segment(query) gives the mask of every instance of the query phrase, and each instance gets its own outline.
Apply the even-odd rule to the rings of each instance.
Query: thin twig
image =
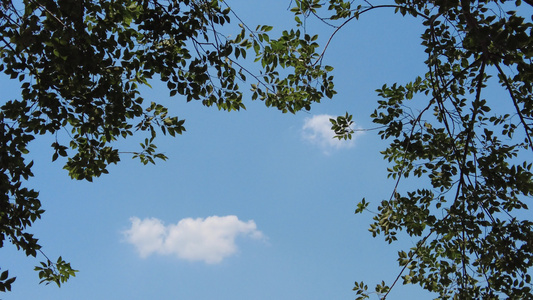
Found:
[[[518,105],[518,102],[516,98],[511,85],[506,75],[501,68],[499,64],[500,63],[495,63],[495,65],[498,70],[501,77],[504,82],[512,100],[517,113],[523,126],[524,126],[526,137],[529,143],[529,145],[532,151],[533,151],[533,143],[532,139],[530,135],[531,129],[526,122],[520,109]]]
[[[392,289],[399,280],[401,276],[405,270],[413,260],[415,256],[415,255],[423,245],[424,245],[427,240],[435,231],[433,228],[422,240],[417,243],[417,246],[415,250],[409,255],[409,259],[399,273],[387,292],[383,297],[381,300],[385,300],[388,295],[392,290]],[[446,220],[449,216],[449,214],[442,219],[442,221]]]
[[[419,13],[414,10],[414,9],[397,5],[379,5],[375,6],[371,5],[371,7],[369,7],[359,12],[355,12],[353,16],[349,18],[334,30],[334,31],[330,36],[322,52],[316,60],[311,66],[315,66],[321,60],[330,44],[333,38],[337,33],[341,29],[351,21],[354,19],[358,19],[360,15],[367,12],[375,9],[384,8],[404,8],[408,10],[416,12],[416,13],[424,18],[429,20],[429,17],[425,15]]]

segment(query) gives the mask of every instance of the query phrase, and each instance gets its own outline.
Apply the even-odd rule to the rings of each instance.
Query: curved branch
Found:
[[[533,151],[533,143],[532,139],[530,135],[531,129],[526,122],[518,104],[517,100],[513,92],[512,87],[507,77],[503,71],[498,63],[495,63],[495,65],[508,91],[513,102],[513,104],[519,117],[522,124],[524,126],[526,137],[530,146],[532,151]]]
[[[406,9],[412,12],[417,16],[419,15],[428,20],[430,20],[430,17],[420,13],[414,9],[408,7],[404,7],[399,5],[378,5],[376,6],[372,6],[365,9],[361,11],[356,11],[353,16],[349,18],[340,25],[334,31],[330,36],[322,52],[316,60],[311,66],[315,66],[323,57],[329,45],[333,38],[337,33],[337,32],[354,19],[358,19],[361,14],[368,12],[375,9],[384,8]]]

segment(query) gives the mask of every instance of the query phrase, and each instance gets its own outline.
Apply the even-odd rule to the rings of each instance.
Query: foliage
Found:
[[[378,9],[390,9],[397,13],[420,19],[425,29],[421,41],[427,55],[428,71],[406,84],[383,85],[377,92],[381,99],[372,117],[374,122],[383,126],[379,136],[390,141],[390,145],[382,154],[390,162],[389,177],[397,182],[391,198],[381,202],[370,229],[373,236],[383,235],[390,244],[396,240],[400,231],[418,240],[415,247],[397,254],[401,272],[391,285],[377,284],[375,293],[384,300],[400,278],[404,284],[417,284],[428,291],[438,294],[439,299],[533,299],[531,273],[533,263],[533,223],[519,214],[533,194],[531,164],[533,113],[532,89],[533,69],[533,25],[516,11],[530,12],[530,5],[523,9],[521,1],[471,0],[444,1],[396,0],[394,4],[375,5],[368,1],[330,0],[327,8],[318,0],[295,1],[296,23],[302,24],[301,17],[317,19],[335,28],[333,35],[348,23],[358,19],[360,15]],[[339,138],[351,138],[351,115],[347,114],[331,120]],[[486,88],[500,85],[508,93],[508,99],[495,99]],[[368,298],[370,293],[365,282],[356,282],[354,289],[358,299]],[[400,183],[410,176],[417,178],[419,189],[406,191]],[[365,199],[358,204],[356,213],[362,213],[370,204]]]
[[[11,284],[15,281],[16,277],[13,277],[9,278],[9,273],[6,269],[6,271],[3,271],[0,275],[0,290],[1,292],[10,291],[11,289]]]
[[[54,282],[60,287],[62,283],[64,283],[72,276],[74,277],[77,270],[73,270],[69,263],[65,262],[60,256],[55,263],[47,259],[47,263],[41,262],[41,266],[36,266],[34,270],[39,272],[40,283],[44,282],[47,284]]]
[[[253,99],[262,99],[267,106],[275,107],[284,112],[295,112],[334,94],[332,79],[326,72],[332,68],[315,63],[317,45],[315,38],[297,30],[283,32],[279,39],[271,39],[267,34],[273,27],[259,25],[254,31],[241,23],[234,38],[230,39],[218,30],[230,23],[233,12],[223,1],[209,0],[56,0],[3,0],[0,5],[0,71],[20,84],[21,94],[18,99],[5,99],[0,112],[0,248],[6,239],[29,256],[37,256],[42,247],[28,229],[43,213],[38,192],[26,187],[25,181],[32,176],[32,161],[27,161],[29,144],[36,136],[46,134],[55,136],[53,160],[64,157],[66,161],[65,168],[73,179],[90,181],[107,172],[107,166],[119,162],[122,153],[112,144],[120,138],[126,138],[139,131],[149,134],[139,151],[132,154],[145,164],[166,158],[153,143],[157,131],[174,136],[185,131],[184,120],[170,115],[164,106],[155,102],[147,106],[138,89],[153,79],[160,79],[168,86],[170,96],[180,96],[189,101],[200,101],[206,106],[214,106],[222,110],[233,111],[245,108],[239,83],[244,82],[247,76],[252,78]],[[43,282],[54,282],[59,285],[76,272],[61,258],[55,263],[48,259],[36,268]],[[255,74],[241,67],[238,59],[245,59],[250,49],[261,68]],[[9,291],[13,280],[5,270],[0,277],[0,289]]]
[[[519,216],[533,193],[531,163],[526,159],[532,150],[533,103],[531,99],[533,72],[531,61],[533,53],[532,24],[518,13],[523,7],[522,1],[484,0],[397,0],[379,5],[371,1],[315,0],[293,0],[296,28],[282,31],[279,38],[271,37],[272,26],[257,26],[254,31],[241,21],[222,0],[119,0],[111,1],[83,0],[25,0],[21,3],[7,0],[0,7],[0,70],[21,84],[21,99],[10,99],[0,109],[0,132],[0,247],[6,239],[28,255],[35,257],[42,248],[27,229],[44,213],[37,192],[24,186],[31,175],[32,162],[26,162],[28,144],[38,135],[49,134],[55,136],[53,161],[61,156],[66,158],[65,168],[73,179],[91,180],[107,172],[107,165],[119,162],[121,152],[112,145],[115,141],[145,130],[148,136],[135,156],[145,164],[167,158],[153,144],[157,131],[173,136],[184,131],[184,120],[170,115],[164,106],[155,102],[147,105],[139,93],[139,87],[159,78],[168,86],[170,96],[179,96],[227,111],[245,109],[240,83],[251,82],[252,98],[264,101],[267,106],[293,113],[334,94],[330,67],[322,64],[330,40],[347,24],[376,9],[386,9],[420,20],[425,29],[420,39],[426,51],[428,71],[405,84],[383,85],[377,92],[381,99],[372,119],[384,128],[378,133],[391,144],[382,154],[391,164],[388,176],[397,182],[391,197],[381,202],[370,229],[374,236],[381,235],[390,243],[397,241],[400,232],[418,240],[415,247],[398,252],[400,272],[393,284],[379,283],[374,292],[384,300],[400,278],[404,284],[417,284],[444,299],[525,299],[532,298],[530,272],[533,262],[533,223]],[[43,282],[62,283],[76,272],[60,258],[55,264],[49,259],[36,268]],[[306,26],[313,18],[335,29],[327,42],[320,48],[318,36],[310,34]],[[339,139],[352,137],[352,117],[349,113],[331,120]],[[493,99],[486,88],[497,85],[508,92],[508,100]],[[243,68],[241,62],[252,51],[259,72]],[[359,300],[370,297],[365,282],[357,282],[354,289]],[[0,277],[0,289],[9,290],[14,279],[5,270]],[[400,185],[410,176],[420,181],[419,188],[411,191]],[[239,31],[232,40],[220,32],[223,27]],[[369,205],[365,199],[357,205],[356,213],[364,212]],[[61,129],[70,132],[67,141],[60,139]],[[230,23],[232,18],[240,21],[239,28]],[[530,10],[532,1],[524,1]]]

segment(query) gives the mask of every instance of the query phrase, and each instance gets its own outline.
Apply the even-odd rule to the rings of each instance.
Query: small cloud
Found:
[[[245,222],[241,221],[234,215],[229,216],[213,216],[205,218],[186,218],[181,220],[176,224],[164,225],[161,220],[154,218],[147,218],[142,220],[136,217],[131,218],[131,228],[123,232],[127,242],[134,245],[140,256],[144,258],[152,254],[167,255],[174,255],[181,259],[192,261],[203,261],[209,264],[220,263],[223,259],[236,253],[238,249],[235,243],[236,237],[242,235],[257,239],[265,238],[259,230],[253,220]]]
[[[331,129],[332,125],[330,119],[334,119],[337,117],[325,114],[321,115],[315,115],[310,118],[305,118],[302,130],[302,135],[305,140],[321,148],[325,154],[329,154],[331,150],[335,150],[343,148],[350,148],[354,146],[354,140],[358,134],[353,134],[351,140],[347,140],[334,138],[336,133]]]

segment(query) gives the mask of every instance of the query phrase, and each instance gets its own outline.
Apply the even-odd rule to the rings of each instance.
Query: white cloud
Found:
[[[124,232],[125,237],[127,242],[135,246],[140,256],[144,258],[152,254],[169,255],[175,255],[181,259],[192,261],[203,261],[209,264],[220,263],[223,259],[236,253],[238,249],[235,240],[237,236],[243,235],[262,240],[263,234],[257,228],[253,220],[243,222],[233,215],[219,217],[215,216],[194,219],[190,218],[181,219],[177,224],[164,225],[161,220],[154,218],[147,218],[142,220],[136,217],[131,218],[132,227]]]
[[[355,139],[358,133],[353,134],[351,140],[341,140],[334,138],[335,132],[331,128],[332,124],[329,119],[336,117],[327,114],[315,115],[310,118],[305,118],[302,133],[303,138],[311,143],[320,147],[328,155],[329,151],[344,148],[349,148],[353,147]]]

